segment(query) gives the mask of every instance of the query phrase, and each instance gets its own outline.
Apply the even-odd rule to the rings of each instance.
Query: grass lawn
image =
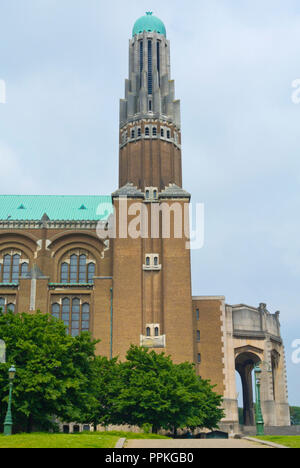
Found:
[[[260,437],[256,437],[259,439],[275,443],[281,445],[291,448],[300,448],[300,436],[264,436]]]
[[[0,435],[0,448],[114,448],[119,438],[134,439],[161,439],[166,437],[150,434],[140,434],[120,432],[105,432],[72,434],[49,434],[45,433],[23,434],[11,436],[7,437],[7,436]]]

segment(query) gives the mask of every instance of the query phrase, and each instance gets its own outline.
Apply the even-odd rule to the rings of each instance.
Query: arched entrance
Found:
[[[237,356],[235,362],[236,370],[239,374],[241,378],[242,385],[243,391],[243,418],[245,426],[254,426],[255,424],[254,401],[253,392],[252,373],[254,368],[261,360],[259,356],[251,352],[243,352]]]

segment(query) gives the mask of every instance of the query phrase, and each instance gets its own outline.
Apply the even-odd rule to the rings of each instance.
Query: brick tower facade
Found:
[[[176,362],[194,361],[193,319],[192,310],[190,253],[185,247],[189,237],[184,234],[183,225],[178,239],[174,227],[174,202],[179,211],[184,212],[184,206],[189,203],[190,195],[182,189],[180,110],[180,101],[175,100],[175,88],[170,76],[170,44],[166,37],[164,26],[159,24],[154,28],[152,14],[148,13],[144,20],[149,22],[149,28],[135,26],[133,37],[129,43],[129,77],[125,85],[125,98],[120,103],[120,125],[119,190],[112,195],[118,220],[120,209],[120,199],[127,197],[130,212],[130,206],[134,205],[133,215],[128,217],[128,226],[133,221],[137,211],[141,212],[148,227],[147,231],[137,239],[132,239],[127,231],[127,238],[118,238],[114,240],[114,278],[119,277],[114,283],[114,349],[121,351],[123,357],[130,342],[168,351]],[[170,216],[171,228],[169,238],[163,238],[162,229],[163,209]],[[152,236],[154,220],[151,215],[155,210],[160,214],[156,236]],[[181,346],[177,345],[180,336]]]

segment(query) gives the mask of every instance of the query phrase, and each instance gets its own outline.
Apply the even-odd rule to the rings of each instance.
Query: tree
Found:
[[[4,418],[7,406],[8,394],[8,368],[12,363],[16,366],[17,372],[14,384],[13,403],[14,422],[21,431],[31,432],[33,428],[48,429],[53,422],[53,415],[67,422],[80,420],[82,414],[90,404],[89,382],[92,374],[91,364],[94,356],[96,342],[92,341],[89,334],[85,333],[78,337],[74,338],[67,335],[64,324],[48,315],[44,315],[39,312],[35,314],[14,314],[10,312],[3,314],[0,310],[0,337],[6,342],[7,350],[7,364],[0,367],[0,382],[1,422]]]
[[[291,419],[292,426],[293,425],[300,425],[300,407],[290,407]]]
[[[178,428],[193,427],[200,427],[215,428],[224,415],[220,407],[222,400],[220,396],[213,392],[213,388],[209,383],[196,376],[194,365],[189,363],[175,365],[167,355],[132,346],[127,354],[127,361],[119,364],[119,381],[111,395],[111,420],[116,424],[125,424],[141,426],[148,423],[152,424],[153,432],[157,432],[162,428],[176,432]]]
[[[110,360],[106,357],[96,356],[91,365],[90,392],[89,404],[86,411],[82,414],[80,422],[93,424],[95,431],[98,425],[109,425],[111,421],[111,415],[113,404],[113,400],[114,396],[117,392],[118,382],[118,371],[119,367],[117,362],[117,358]]]

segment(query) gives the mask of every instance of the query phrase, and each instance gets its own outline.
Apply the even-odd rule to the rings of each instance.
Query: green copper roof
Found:
[[[165,26],[161,20],[152,14],[152,12],[147,12],[146,15],[138,19],[135,24],[133,30],[133,36],[145,32],[143,31],[150,32],[156,32],[165,36],[166,36],[166,30]]]
[[[106,220],[113,211],[112,200],[110,196],[42,196],[20,195],[0,195],[0,220],[26,220],[35,221],[40,220],[46,215],[51,221],[59,221],[63,220],[68,221],[91,221]]]

